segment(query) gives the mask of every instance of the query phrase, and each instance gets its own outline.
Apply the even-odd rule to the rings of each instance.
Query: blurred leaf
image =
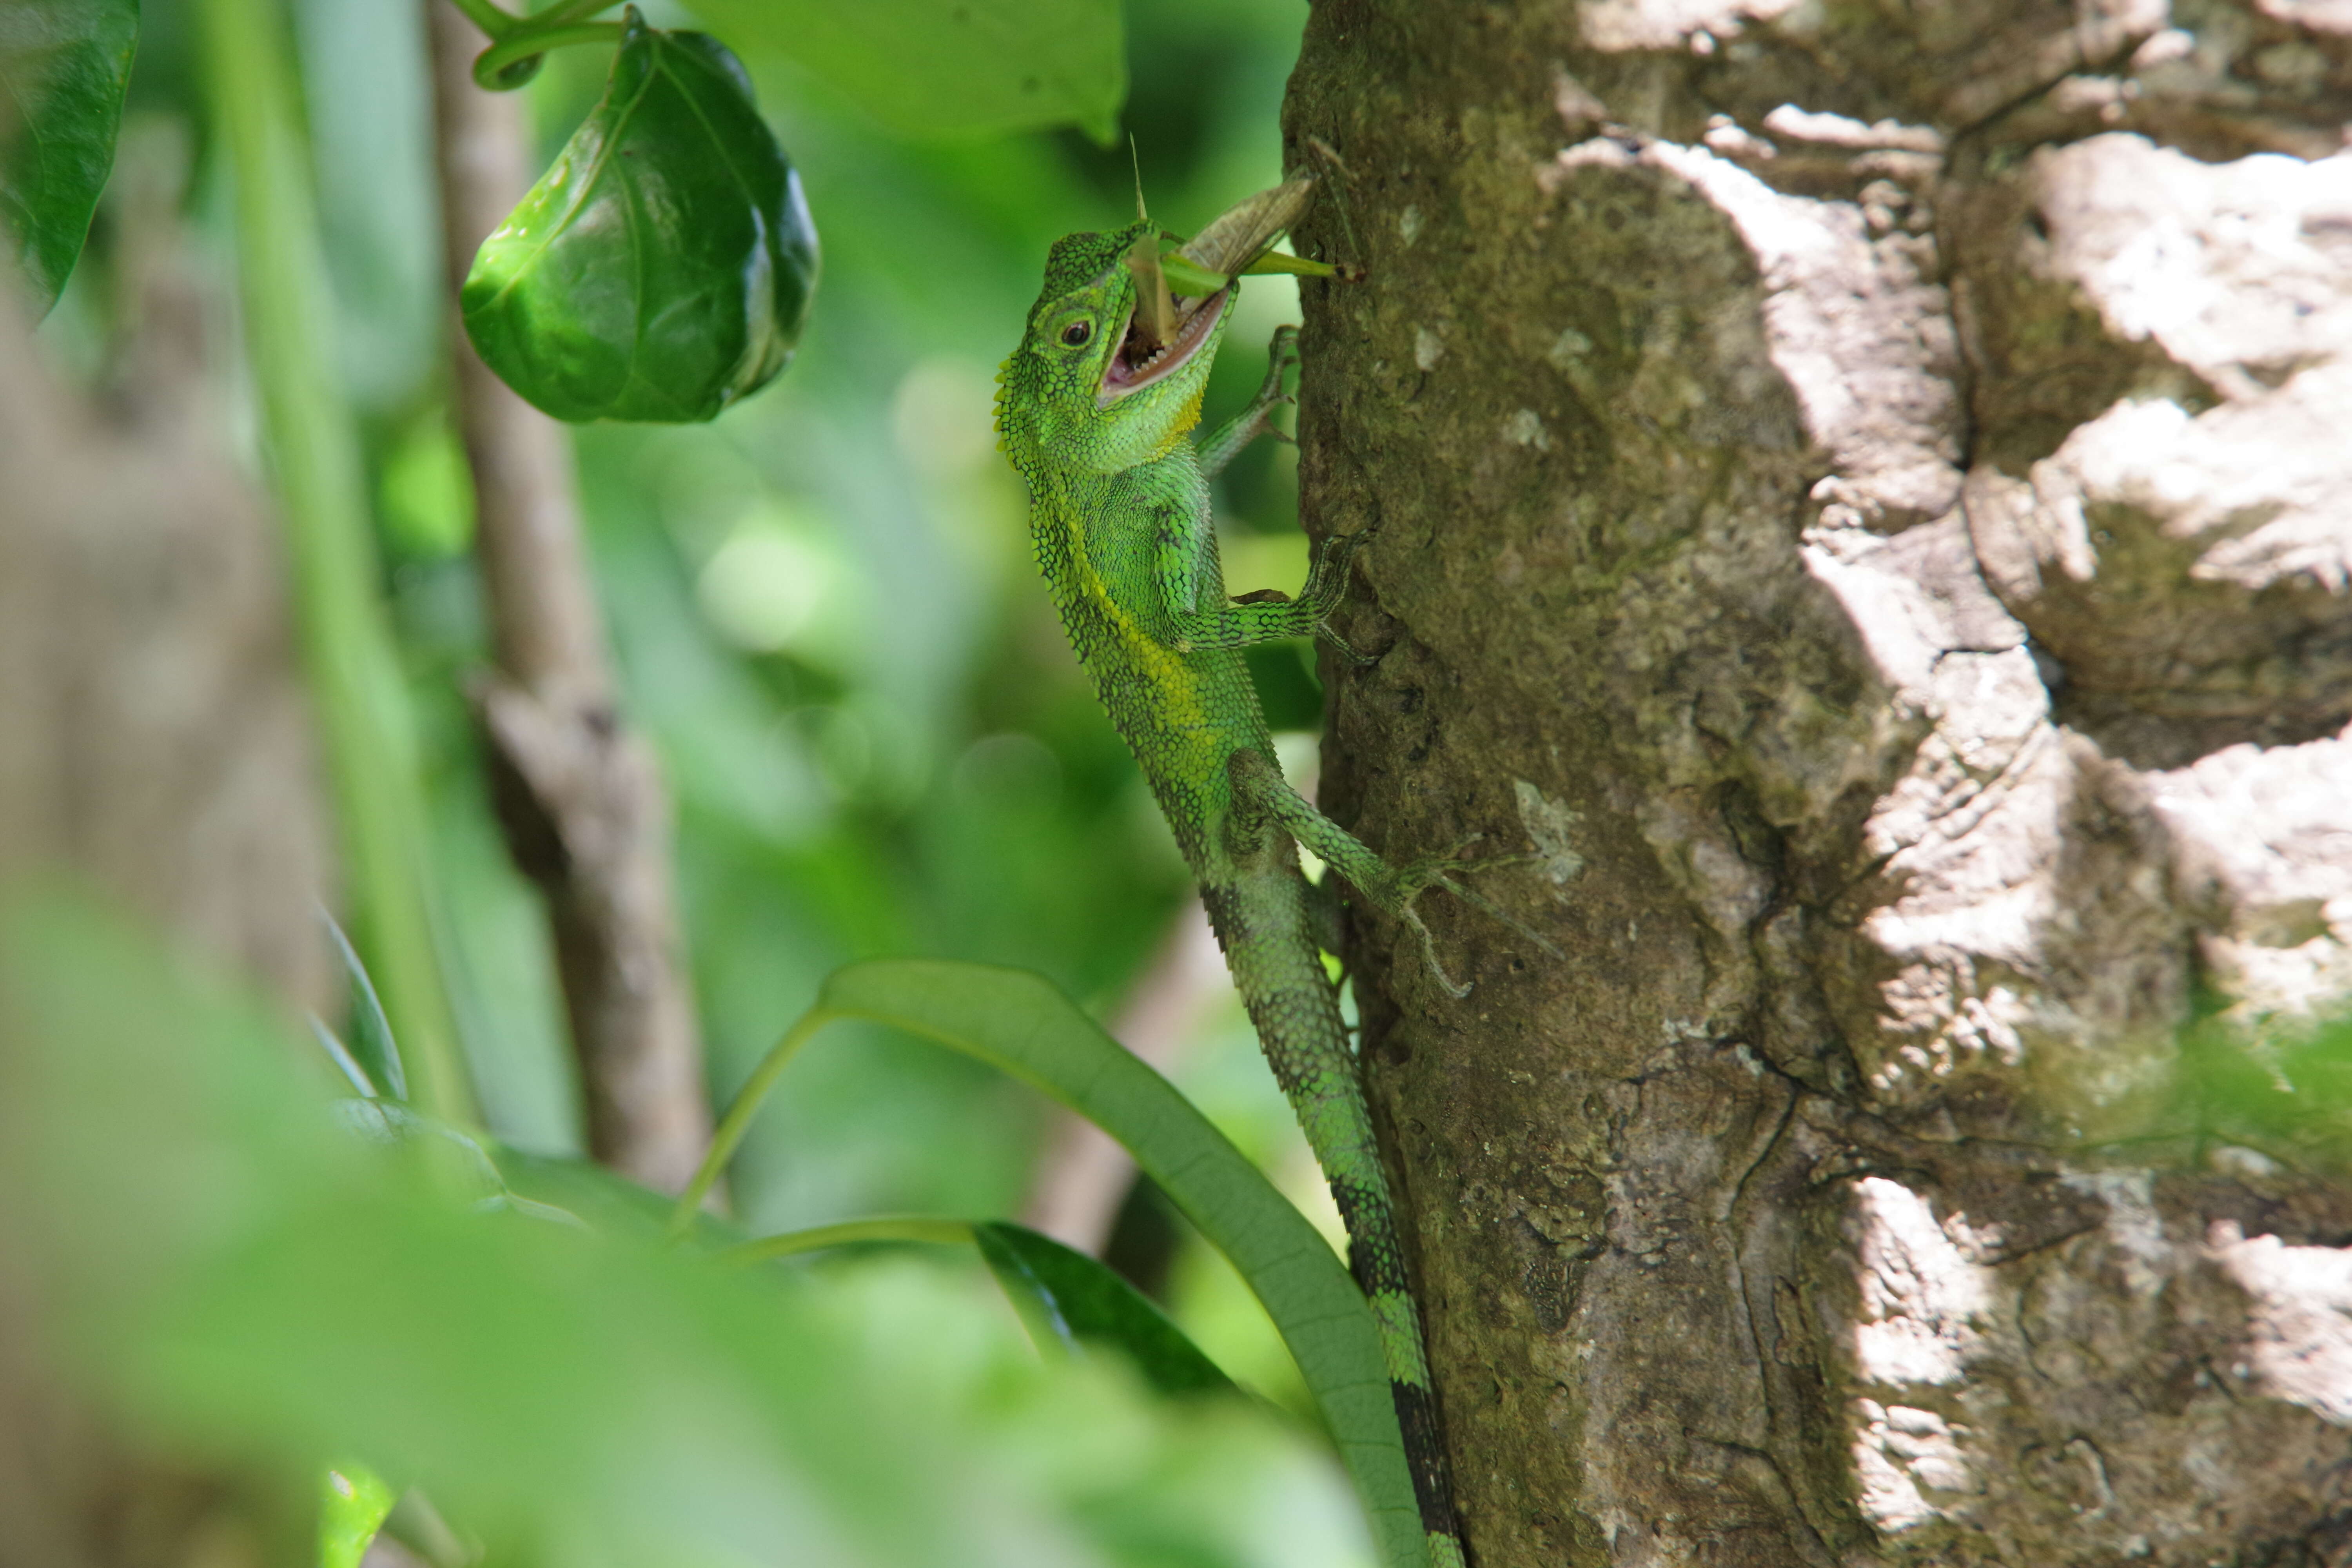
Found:
[[[348,1048],[353,1063],[367,1079],[367,1092],[405,1102],[408,1091],[402,1060],[385,1013],[364,965],[338,922],[321,910],[320,915],[345,971],[349,991],[352,1040]]]
[[[818,274],[817,237],[795,172],[757,110],[740,64],[708,35],[653,30],[632,10],[604,98],[531,192],[479,249],[460,297],[467,332],[487,363],[524,397],[556,418],[676,423],[707,420],[772,379],[789,362],[806,319]]]
[[[765,1236],[727,1249],[722,1259],[740,1263],[777,1259],[832,1247],[879,1242],[976,1247],[1041,1352],[1054,1359],[1091,1345],[1111,1345],[1135,1363],[1151,1386],[1165,1394],[1235,1391],[1234,1384],[1154,1303],[1106,1265],[1027,1227],[1003,1221],[970,1222],[923,1215],[887,1215]]]
[[[309,1019],[314,1039],[359,1096],[372,1099],[376,1093],[375,1086],[341,1041],[322,1021],[313,1016]]]
[[[847,6],[821,0],[689,0],[695,8],[750,49],[770,49],[800,62],[894,132],[911,136],[976,134],[1074,122],[1105,146],[1112,142],[1127,89],[1124,34],[1118,0],[867,0]]]
[[[319,1568],[360,1568],[364,1555],[396,1500],[390,1486],[364,1466],[343,1464],[328,1468],[323,1479],[320,1508]]]
[[[2201,1020],[2182,1033],[2169,1095],[2147,1125],[2118,1123],[2129,1135],[2192,1136],[2201,1144],[2231,1144],[2304,1168],[2336,1173],[2352,1170],[2352,1017],[2316,1021],[2269,1020],[2251,1037],[2243,1026],[2220,1017]]]
[[[689,1220],[712,1175],[740,1142],[761,1102],[799,1047],[832,1021],[855,1018],[887,1024],[978,1058],[1041,1090],[1109,1132],[1245,1279],[1285,1339],[1359,1489],[1386,1563],[1396,1568],[1424,1563],[1426,1549],[1376,1326],[1365,1299],[1321,1235],[1171,1083],[1112,1038],[1047,981],[1024,972],[948,961],[882,960],[849,964],[826,978],[816,1003],[752,1074],[714,1139],[712,1154],[674,1214]]]
[[[600,1232],[650,1241],[661,1235],[671,1200],[588,1160],[537,1154],[492,1142],[486,1146],[511,1204],[559,1211]],[[692,1238],[694,1250],[717,1249],[743,1243],[744,1233],[731,1222],[706,1211],[698,1214]]]
[[[343,1127],[369,1142],[403,1149],[415,1155],[441,1195],[467,1198],[475,1213],[507,1212],[584,1231],[592,1227],[567,1208],[518,1194],[507,1184],[504,1172],[482,1142],[468,1132],[421,1114],[398,1102],[377,1099],[335,1100],[332,1108]]]
[[[16,258],[36,304],[45,312],[61,291],[83,247],[96,203],[110,172],[122,105],[139,34],[138,0],[0,0],[0,210],[14,236]]]
[[[561,1562],[576,1568],[653,1563],[986,1568],[1105,1562],[1072,1533],[1104,1535],[1087,1517],[1097,1499],[1115,1519],[1129,1489],[1154,1487],[1170,1427],[1109,1383],[1073,1368],[945,1388],[936,1366],[943,1321],[918,1316],[875,1334],[873,1310],[838,1310],[794,1278],[723,1270],[635,1242],[453,1205],[413,1161],[340,1135],[276,1018],[74,900],[14,903],[0,923],[0,1230],[59,1367],[156,1443],[260,1473],[312,1475],[348,1456],[426,1491],[499,1562]],[[1229,1561],[1194,1542],[1127,1563]],[[1008,1430],[1033,1446],[1017,1463],[997,1457]]]
[[[472,476],[463,449],[446,418],[437,407],[414,423],[383,458],[377,486],[380,517],[387,540],[401,555],[428,560],[444,560],[464,554],[472,542],[476,520]]]
[[[1113,1345],[1134,1360],[1154,1389],[1171,1394],[1234,1391],[1234,1385],[1151,1300],[1107,1266],[1042,1234],[1013,1223],[980,1222],[971,1226],[972,1239],[1042,1350],[1075,1350],[1087,1343]]]

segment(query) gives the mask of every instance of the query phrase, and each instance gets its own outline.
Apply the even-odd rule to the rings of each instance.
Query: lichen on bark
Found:
[[[1568,952],[1560,963],[1462,905],[1424,901],[1448,968],[1477,987],[1454,1003],[1376,919],[1356,924],[1367,1074],[1417,1232],[1441,1394],[1474,1552],[1482,1563],[2319,1563],[2352,1552],[2351,1186],[2339,1154],[2187,1135],[2183,1042],[2291,1037],[2352,994],[2352,13],[2300,0],[1965,0],[1936,9],[1668,0],[1444,8],[1328,0],[1315,10],[1285,115],[1290,153],[1328,192],[1301,238],[1367,278],[1307,289],[1301,480],[1311,529],[1382,528],[1341,629],[1376,665],[1326,664],[1333,695],[1323,799],[1374,846],[1403,858],[1480,835],[1537,857],[1481,884]]]

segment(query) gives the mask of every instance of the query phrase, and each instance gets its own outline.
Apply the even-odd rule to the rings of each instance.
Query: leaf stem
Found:
[[[674,1243],[684,1237],[699,1207],[739,1146],[768,1094],[799,1049],[820,1030],[841,1015],[817,1005],[802,1016],[759,1064],[738,1094],[714,1134],[711,1144],[695,1175],[678,1197],[665,1231],[665,1240]]]
[[[502,39],[519,26],[527,25],[525,19],[514,16],[495,4],[493,0],[452,0],[457,7],[486,35],[494,40]]]
[[[973,1239],[971,1222],[915,1215],[894,1215],[851,1221],[768,1236],[727,1248],[715,1255],[715,1260],[724,1265],[741,1266],[845,1245],[866,1242],[894,1241],[945,1245],[966,1245]]]
[[[473,74],[477,85],[492,91],[509,90],[523,85],[533,72],[515,68],[553,48],[576,45],[621,43],[626,33],[619,23],[578,22],[543,27],[525,23],[487,49],[474,60]]]
[[[556,0],[556,3],[532,14],[527,20],[527,26],[551,27],[592,16],[612,8],[620,0]]]

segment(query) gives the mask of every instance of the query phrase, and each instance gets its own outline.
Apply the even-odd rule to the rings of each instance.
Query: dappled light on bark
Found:
[[[1383,658],[1334,680],[1326,793],[1340,820],[1388,852],[1479,833],[1576,871],[1497,873],[1486,885],[1570,951],[1559,964],[1445,911],[1438,945],[1476,992],[1452,1003],[1380,921],[1359,921],[1370,1070],[1420,1237],[1437,1370],[1473,1552],[1484,1564],[2332,1561],[2347,1529],[2336,1479],[2352,1452],[2352,1367],[2335,1329],[2352,1206],[2340,1139],[2254,1136],[2204,1094],[2191,1059],[2264,1060],[2352,1003],[2352,402],[2351,30],[2317,8],[1975,4],[1927,13],[1609,1],[1454,18],[1373,3],[1318,8],[1285,120],[1297,159],[1342,170],[1303,241],[1370,281],[1308,288],[1301,488],[1318,532],[1382,521],[1345,636]]]

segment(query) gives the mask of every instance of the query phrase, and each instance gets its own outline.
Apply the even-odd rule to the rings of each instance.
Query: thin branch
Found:
[[[477,545],[491,625],[496,669],[478,680],[473,695],[488,749],[502,823],[517,862],[545,893],[588,1113],[589,1149],[600,1162],[666,1193],[688,1183],[709,1140],[710,1125],[696,1021],[679,949],[669,857],[670,805],[649,750],[622,720],[583,548],[568,436],[488,372],[460,331],[452,331],[456,408],[477,494]],[[454,295],[478,245],[528,190],[530,174],[521,103],[476,88],[471,64],[484,39],[447,0],[429,0],[446,261]]]

